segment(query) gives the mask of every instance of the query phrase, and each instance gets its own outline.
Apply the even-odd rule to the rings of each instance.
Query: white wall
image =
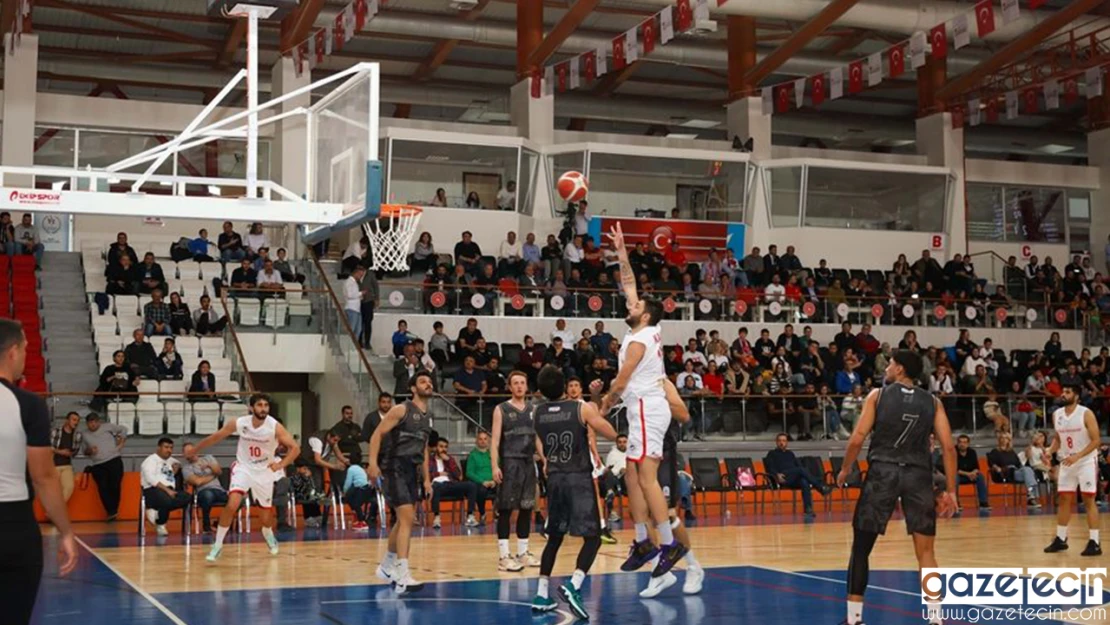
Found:
[[[784,146],[773,146],[771,151],[773,159],[800,158],[809,158],[853,161],[908,165],[928,165],[927,160],[925,156],[910,154],[895,154],[812,148],[806,147]]]
[[[180,133],[202,110],[204,106],[196,105],[136,100],[123,100],[108,96],[95,98],[51,93],[38,93],[36,100],[36,125],[44,126],[57,125],[70,127],[165,131],[169,134]],[[244,109],[220,107],[212,115],[207,123],[214,122],[238,113]],[[265,125],[259,128],[260,136],[272,136],[273,125]],[[262,112],[259,118],[264,119],[270,116],[271,112]]]
[[[987,183],[1013,185],[1058,187],[1088,189],[1099,189],[1099,167],[1091,167],[976,159],[966,159],[966,174],[968,183]]]
[[[252,373],[323,373],[333,358],[318,334],[294,334],[280,333],[276,334],[268,332],[260,332],[238,331],[237,336],[248,366]]]
[[[388,353],[391,349],[391,336],[401,318],[408,322],[409,331],[426,340],[433,334],[432,326],[435,321],[443,321],[446,333],[454,340],[467,317],[434,315],[381,313],[375,316],[375,322],[383,330],[374,332],[373,346],[375,353]],[[478,317],[479,327],[488,341],[497,342],[522,343],[525,335],[531,335],[539,342],[549,343],[550,334],[555,328],[555,320],[514,317],[500,318]],[[768,328],[773,338],[782,332],[783,324],[747,324],[701,321],[667,321],[661,325],[665,344],[684,344],[693,337],[697,329],[718,330],[723,338],[730,342],[735,338],[741,325],[748,327],[750,340],[758,338],[760,329]],[[980,344],[985,337],[991,337],[995,345],[1008,351],[1014,349],[1041,349],[1053,330],[998,329],[994,328],[969,328],[973,340]],[[958,337],[957,328],[914,327],[922,345],[952,346]],[[880,340],[896,346],[909,328],[905,326],[875,326],[872,333]],[[1082,332],[1074,330],[1060,332],[1065,349],[1080,350],[1082,346]],[[577,336],[585,328],[593,330],[596,318],[569,318],[566,327]],[[815,338],[822,342],[829,342],[840,330],[838,325],[813,325]],[[624,325],[620,319],[603,319],[609,332],[617,336],[623,335]],[[800,333],[803,326],[796,326],[796,330]]]
[[[309,386],[312,391],[318,395],[320,413],[319,428],[324,429],[329,428],[340,420],[342,406],[347,405],[356,405],[355,399],[338,369],[338,365],[333,357],[329,354],[325,362],[325,369],[318,375],[310,375]]]
[[[526,233],[535,232],[538,245],[542,246],[545,242],[547,233],[557,233],[561,223],[544,216],[538,218],[507,211],[503,211],[425,207],[417,230],[431,232],[437,253],[452,254],[455,244],[461,240],[461,233],[466,230],[470,231],[484,254],[497,256],[500,245],[506,238],[507,231],[517,231],[518,239],[523,242]]]
[[[788,245],[794,245],[803,264],[808,267],[817,267],[820,259],[825,258],[831,268],[850,268],[887,270],[892,267],[899,253],[905,253],[911,263],[920,257],[922,250],[930,248],[932,233],[873,230],[862,231],[832,228],[775,228],[770,230],[766,239],[767,244],[776,244],[781,255]],[[931,250],[932,256],[942,263],[947,259],[943,250]],[[766,253],[766,245],[762,245],[761,253]]]

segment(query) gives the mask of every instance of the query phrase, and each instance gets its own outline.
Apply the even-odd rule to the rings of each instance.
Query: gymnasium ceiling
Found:
[[[34,0],[33,29],[40,37],[39,78],[41,91],[165,101],[200,103],[213,95],[245,60],[244,29],[225,19],[206,16],[206,0]],[[333,72],[359,61],[380,61],[383,74],[383,114],[422,119],[504,124],[508,121],[507,93],[516,79],[514,40],[516,4],[513,0],[482,0],[468,13],[451,8],[451,0],[389,0],[363,32],[316,71]],[[556,96],[557,127],[632,134],[693,134],[702,139],[725,139],[723,107],[727,100],[726,11],[742,9],[751,0],[734,0],[719,8],[711,1],[718,32],[681,36],[641,62],[620,81],[601,81],[599,87]],[[775,144],[912,153],[917,102],[916,82],[912,80],[887,80],[879,87],[813,108],[775,117]],[[902,21],[885,30],[875,17],[914,8],[924,15],[937,8],[970,10],[971,3],[949,1],[864,0],[812,40],[763,84],[778,82],[847,63],[901,41],[922,24],[908,26]],[[1084,162],[1086,101],[1080,97],[1078,104],[967,130],[969,153],[1021,159]],[[560,60],[632,28],[667,3],[659,0],[602,0],[552,58]],[[774,50],[826,3],[821,0],[763,0],[756,21],[761,54]],[[949,53],[949,77],[969,71],[1022,32],[1008,26],[1010,33]],[[266,22],[261,34],[260,68],[273,66],[282,48],[280,25]],[[573,0],[545,0],[544,22],[548,30],[559,22]],[[338,0],[303,0],[321,5],[316,24],[322,25],[346,5]],[[1080,23],[1092,23],[1110,14],[1104,2]],[[1039,13],[1048,15],[1071,0],[1051,0]],[[901,4],[888,13],[871,10]],[[268,89],[268,70],[259,81]]]

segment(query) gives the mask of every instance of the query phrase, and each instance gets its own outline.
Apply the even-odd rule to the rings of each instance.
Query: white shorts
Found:
[[[261,508],[269,508],[272,504],[275,473],[264,465],[257,469],[249,468],[243,465],[236,463],[231,466],[230,493],[250,494]]]
[[[1097,493],[1098,479],[1098,463],[1085,460],[1075,465],[1069,466],[1060,465],[1058,471],[1058,492],[1063,493],[1073,493],[1078,489],[1083,495],[1093,495]]]
[[[669,404],[664,396],[658,397],[639,398],[626,405],[629,426],[627,456],[628,461],[639,462],[648,457],[661,460],[663,454],[663,442],[672,419]]]

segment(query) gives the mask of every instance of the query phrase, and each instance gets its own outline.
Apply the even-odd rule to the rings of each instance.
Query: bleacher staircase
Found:
[[[80,252],[46,252],[43,258],[39,292],[41,299],[42,334],[45,340],[44,354],[49,364],[46,379],[52,392],[88,392],[96,388],[98,381],[95,349],[92,342],[92,333]],[[88,398],[60,397],[54,407],[54,416],[59,417],[71,410],[85,410]]]

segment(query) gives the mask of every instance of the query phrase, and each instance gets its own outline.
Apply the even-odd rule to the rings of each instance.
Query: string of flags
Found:
[[[292,50],[295,68],[295,72],[298,77],[304,72],[306,66],[311,70],[323,63],[325,58],[340,51],[344,45],[352,39],[354,35],[362,31],[368,21],[374,18],[387,0],[353,0],[341,11],[337,13],[333,21],[309,34],[306,39],[295,45]]]
[[[16,11],[16,17],[13,21],[11,33],[7,49],[8,54],[15,55],[15,49],[20,45],[26,19],[29,17],[32,11],[32,0],[18,0]]]
[[[709,0],[676,0],[675,5],[665,7],[636,26],[612,39],[610,46],[587,51],[569,59],[546,66],[541,73],[538,69],[531,77],[531,96],[536,98],[575,89],[593,82],[607,73],[622,70],[642,57],[650,54],[659,46],[666,45],[678,35],[692,30],[696,24],[710,19]],[[719,8],[729,0],[715,0]]]

